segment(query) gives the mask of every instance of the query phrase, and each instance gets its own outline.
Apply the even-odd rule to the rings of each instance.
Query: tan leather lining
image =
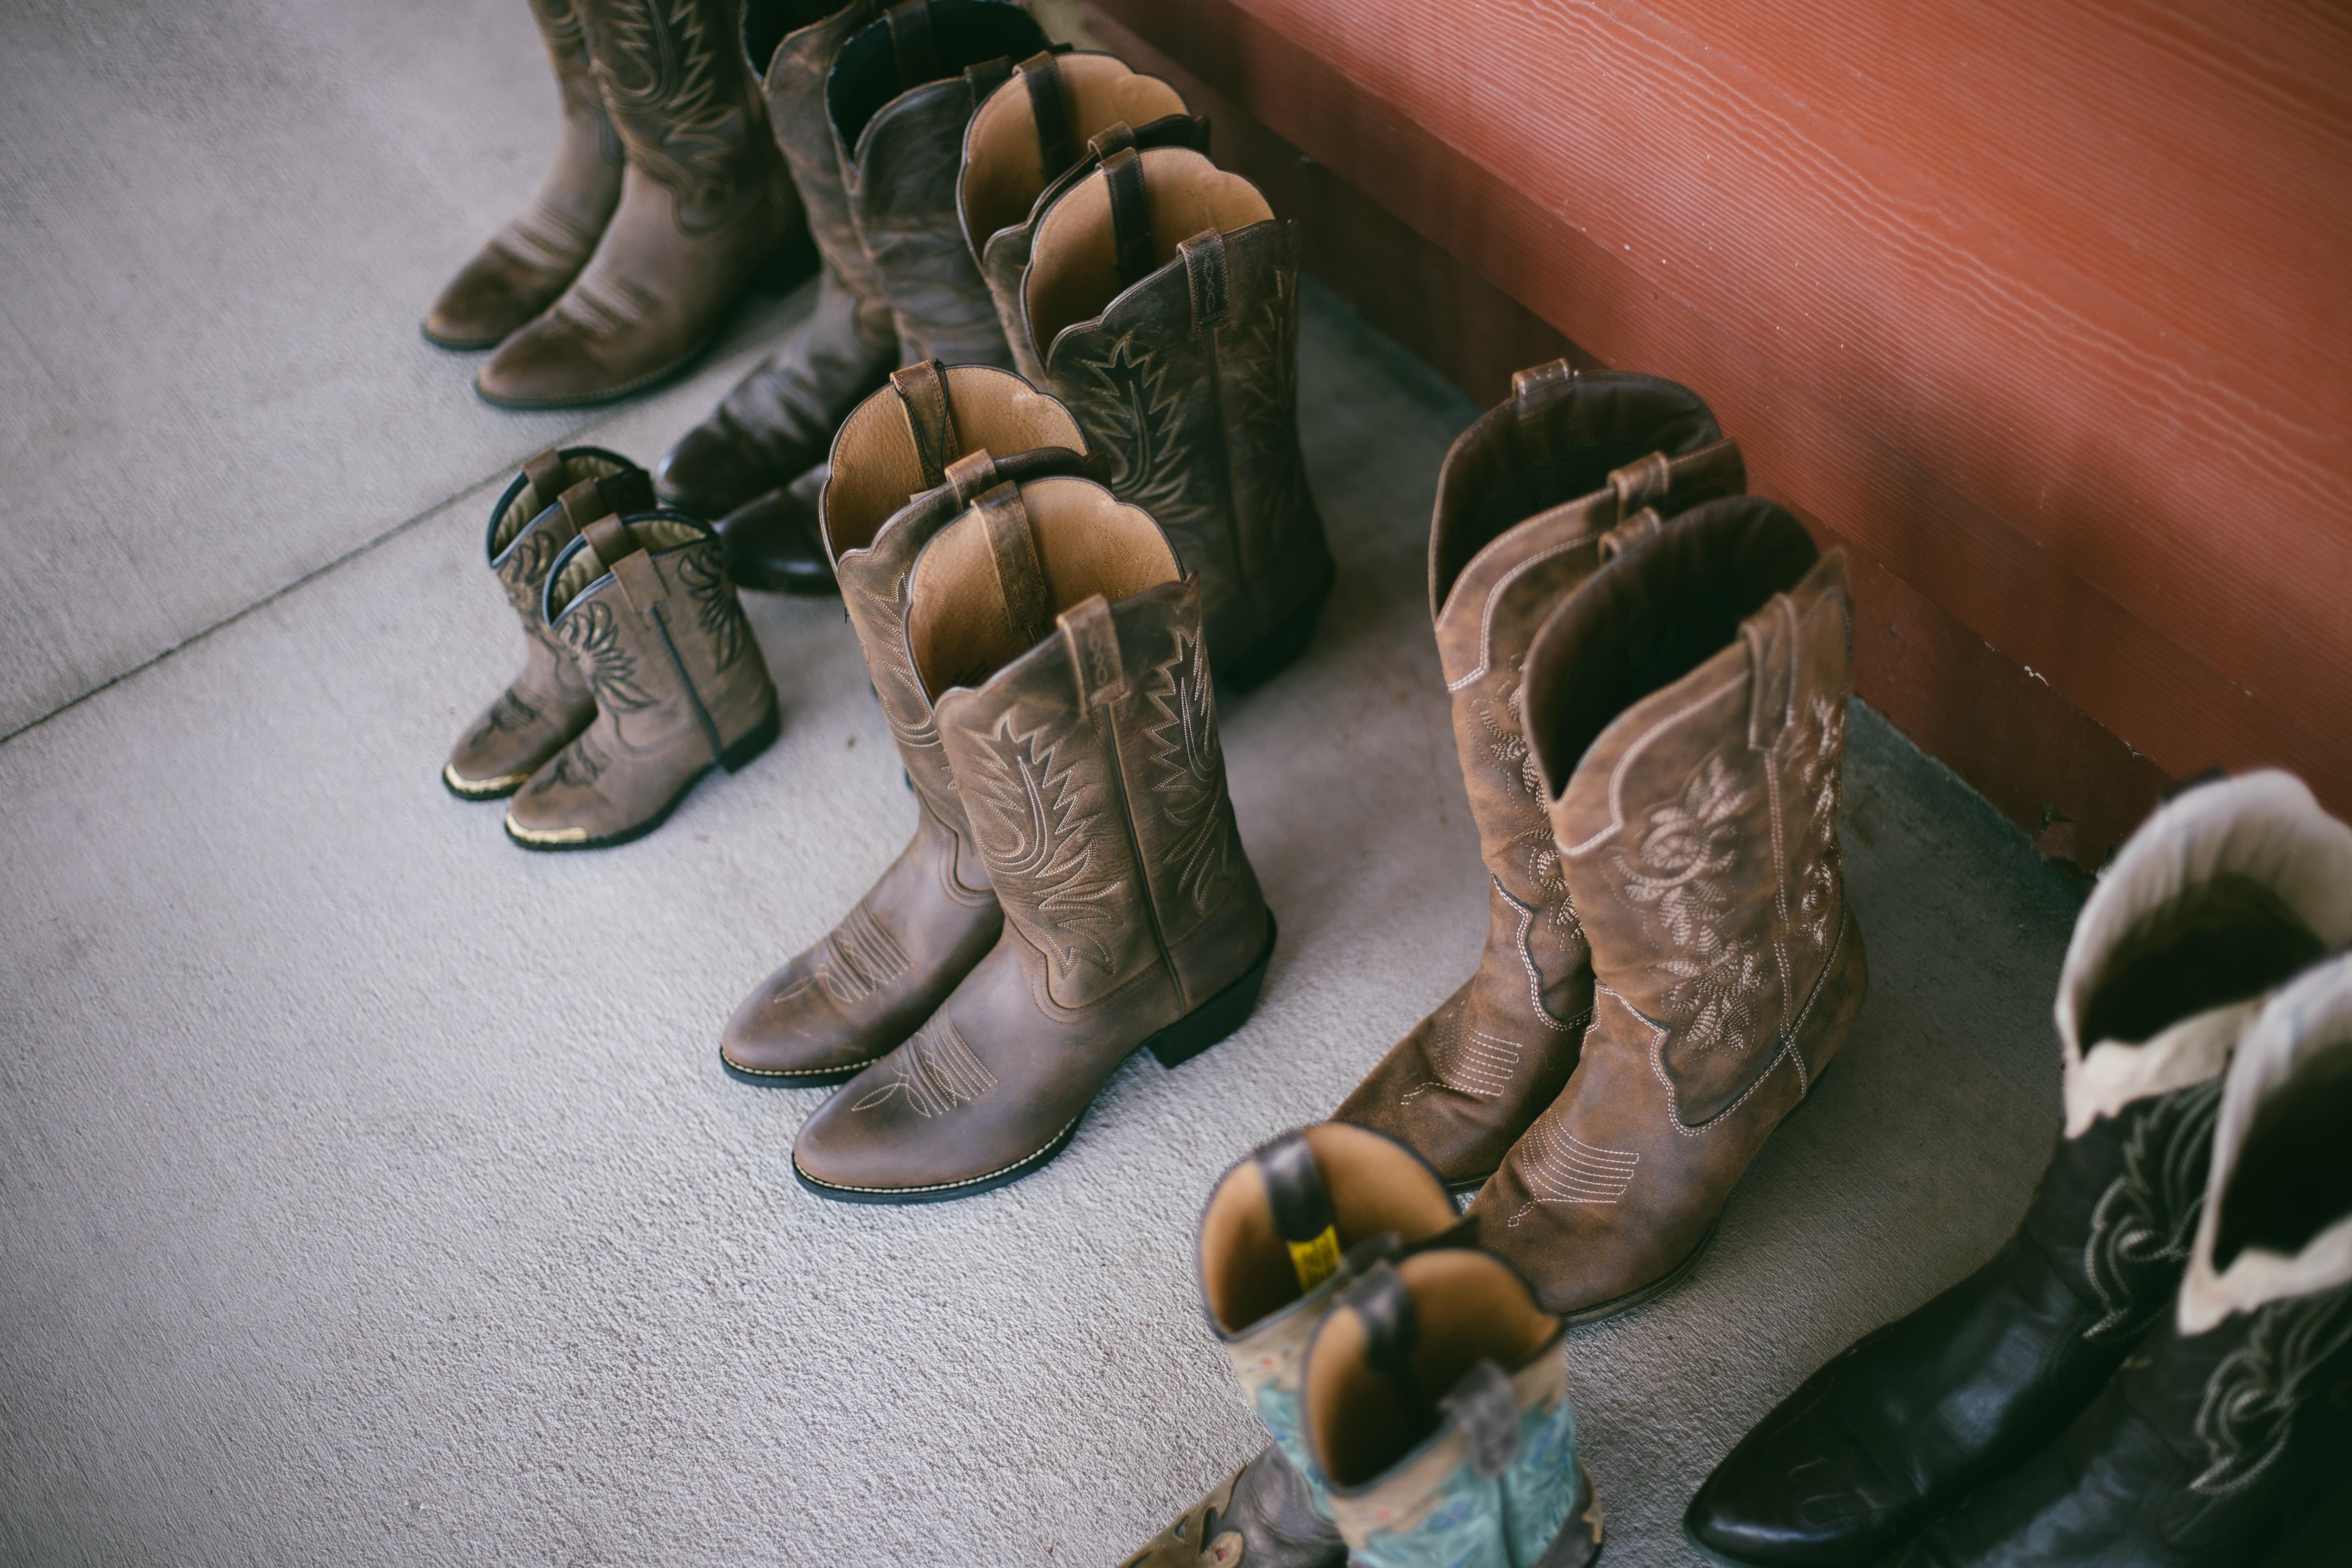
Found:
[[[1407,1245],[1422,1241],[1454,1225],[1457,1217],[1452,1201],[1426,1167],[1413,1155],[1381,1135],[1343,1123],[1326,1122],[1304,1130],[1333,1205],[1337,1237],[1342,1251],[1385,1232],[1395,1232]],[[1286,1244],[1276,1231],[1262,1174],[1254,1162],[1245,1161],[1221,1181],[1202,1217],[1200,1247],[1204,1298],[1213,1320],[1226,1335],[1237,1335],[1301,1295]]]
[[[1034,343],[1048,353],[1055,338],[1066,327],[1100,314],[1120,292],[1108,182],[1098,170],[1059,196],[1039,224],[1033,260],[1024,287],[1024,303]],[[1187,148],[1169,147],[1140,152],[1151,216],[1152,245],[1156,265],[1164,265],[1177,256],[1179,244],[1210,228],[1229,234],[1274,216],[1263,195],[1245,178],[1218,170],[1206,156]]]
[[[835,445],[832,468],[821,509],[834,558],[869,545],[882,523],[924,487],[924,475],[898,395],[887,387],[860,404],[845,424]],[[961,450],[956,457],[984,449],[1002,457],[1052,445],[1085,451],[1085,440],[1066,408],[1012,373],[986,366],[951,366],[944,376]]]
[[[1024,83],[1016,76],[992,93],[974,117],[966,145],[968,155],[961,177],[960,195],[968,237],[982,247],[996,232],[1024,221],[1044,187],[1040,144]],[[1075,141],[1081,146],[1115,121],[1135,126],[1187,110],[1182,98],[1162,79],[1131,71],[1122,61],[1105,54],[1076,53],[1059,58],[1059,71]]]

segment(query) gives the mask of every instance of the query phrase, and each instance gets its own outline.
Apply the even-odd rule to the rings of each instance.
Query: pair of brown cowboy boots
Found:
[[[825,262],[815,310],[800,328],[667,455],[656,478],[665,500],[719,521],[737,581],[752,587],[811,591],[830,580],[817,505],[828,445],[844,416],[901,362],[1013,368],[1067,405],[1113,494],[1153,515],[1201,584],[1210,657],[1222,682],[1244,689],[1292,658],[1309,637],[1333,571],[1296,443],[1297,237],[1245,181],[1216,170],[1203,154],[1208,132],[1171,87],[1107,56],[1049,47],[1023,12],[999,0],[866,0],[835,9],[750,0],[742,37]]]
[[[470,726],[444,767],[444,784],[464,800],[512,798],[504,826],[514,842],[532,849],[589,848],[625,843],[656,827],[697,781],[716,766],[734,772],[764,749],[780,730],[775,692],[710,529],[698,521],[655,505],[649,475],[624,457],[600,447],[574,446],[531,458],[493,504],[485,540],[486,557],[521,622],[529,643],[524,668]]]
[[[1198,578],[1185,572],[1154,520],[1082,475],[1087,443],[1067,410],[1008,370],[925,362],[903,370],[849,416],[835,444],[820,513],[849,612],[917,801],[918,826],[907,848],[839,926],[749,998],[726,1029],[721,1061],[735,1077],[767,1086],[845,1085],[803,1125],[793,1152],[796,1176],[815,1194],[845,1201],[907,1204],[971,1195],[1028,1174],[1064,1147],[1102,1082],[1139,1047],[1173,1067],[1236,1028],[1250,1011],[1271,954],[1276,929],[1241,843],[1225,785]]]
[[[655,384],[681,370],[709,345],[728,306],[755,277],[789,286],[805,267],[807,226],[755,90],[740,64],[734,0],[532,0],[560,89],[563,124],[557,154],[530,202],[457,274],[427,312],[422,329],[428,341],[454,350],[494,349],[475,379],[478,395],[499,406],[534,410],[596,404]]]

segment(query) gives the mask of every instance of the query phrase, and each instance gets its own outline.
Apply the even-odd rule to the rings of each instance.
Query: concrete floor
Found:
[[[0,9],[0,1559],[11,1563],[1098,1563],[1114,1560],[1258,1445],[1192,1297],[1192,1225],[1210,1183],[1253,1142],[1323,1112],[1473,962],[1484,896],[1423,604],[1422,551],[1437,461],[1473,409],[1324,294],[1308,294],[1304,438],[1342,574],[1323,632],[1303,666],[1225,716],[1235,808],[1284,935],[1259,1012],[1244,1032],[1179,1072],[1132,1063],[1114,1079],[1066,1155],[1029,1182],[950,1206],[882,1211],[816,1203],[792,1184],[786,1150],[818,1094],[740,1087],[712,1059],[719,1021],[768,967],[824,931],[898,847],[913,812],[838,606],[747,598],[788,713],[783,740],[745,773],[706,784],[656,837],[609,854],[531,858],[437,784],[445,747],[520,658],[520,637],[477,552],[488,500],[522,456],[578,436],[654,458],[805,300],[753,309],[692,380],[600,416],[516,417],[470,396],[471,361],[426,348],[414,321],[440,281],[524,193],[551,137],[552,94],[522,5],[196,0],[96,7],[34,0]],[[1836,1348],[1971,1268],[2014,1224],[2057,1121],[2049,995],[2079,890],[1955,780],[1862,711],[1849,763],[1848,861],[1876,985],[1842,1068],[1765,1152],[1691,1281],[1654,1306],[1574,1335],[1579,1414],[1618,1565],[1689,1562],[1675,1521],[1695,1483],[1753,1419]]]

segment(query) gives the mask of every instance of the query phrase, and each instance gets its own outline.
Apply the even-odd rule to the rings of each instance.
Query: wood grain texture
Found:
[[[2336,258],[2352,228],[2352,25],[2321,7],[1945,3],[1862,16],[1811,0],[1737,10],[1672,0],[1411,8],[1390,0],[1107,0],[1099,6],[1605,362],[1670,374],[1700,389],[1749,450],[1759,488],[1786,499],[2172,774],[2270,761],[2297,769],[2340,810],[2352,802],[2352,527],[2343,514],[2352,375],[2341,346],[2352,300]]]

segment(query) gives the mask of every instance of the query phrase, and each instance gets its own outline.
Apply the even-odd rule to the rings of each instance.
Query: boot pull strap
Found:
[[[1606,563],[1616,559],[1655,534],[1663,528],[1664,519],[1656,508],[1645,508],[1602,534],[1598,546],[1601,562]]]
[[[640,540],[620,517],[609,513],[586,524],[580,531],[599,562],[614,578],[619,591],[633,611],[643,611],[646,606],[656,604],[661,596],[660,580]]]
[[[1392,1264],[1384,1261],[1374,1264],[1347,1293],[1346,1303],[1356,1314],[1366,1333],[1365,1364],[1387,1377],[1413,1425],[1425,1429],[1431,1410],[1417,1384],[1412,1359],[1419,1339],[1419,1324],[1411,1295]]]
[[[941,362],[933,358],[893,372],[889,380],[905,413],[923,480],[922,489],[933,489],[945,482],[945,470],[961,448]]]
[[[573,534],[583,532],[588,524],[604,516],[614,514],[618,509],[605,503],[597,482],[593,479],[583,479],[563,489],[554,502],[562,509]]]
[[[1118,151],[1104,161],[1103,169],[1107,180],[1119,284],[1122,289],[1139,282],[1155,268],[1150,209],[1142,164],[1138,152],[1129,148]]]
[[[521,466],[521,471],[532,490],[535,503],[534,511],[545,509],[563,488],[562,481],[565,465],[558,451],[551,448],[528,458]]]
[[[1302,1294],[1314,1289],[1339,1268],[1341,1258],[1332,1203],[1314,1152],[1301,1131],[1286,1133],[1260,1147],[1252,1156],[1265,1184],[1275,1230],[1286,1245],[1295,1276]]]
[[[943,479],[950,489],[960,508],[967,508],[975,504],[980,496],[1002,483],[994,456],[984,449],[977,449],[946,465]]]
[[[1438,1403],[1465,1436],[1474,1473],[1489,1480],[1501,1475],[1517,1453],[1520,1440],[1517,1397],[1507,1377],[1493,1361],[1483,1358],[1459,1378],[1450,1392]]]
[[[1087,153],[1097,163],[1106,162],[1114,153],[1139,146],[1139,138],[1135,130],[1126,121],[1118,121],[1088,138]]]
[[[1654,451],[1609,473],[1607,482],[1617,497],[1617,515],[1624,519],[1667,498],[1672,487],[1672,465],[1663,451]]]
[[[1008,630],[1024,649],[1033,647],[1048,635],[1054,624],[1050,593],[1032,531],[1030,520],[1017,485],[1005,482],[982,494],[973,505],[987,535]]]
[[[1563,357],[1546,364],[1518,371],[1512,377],[1512,398],[1516,413],[1522,421],[1535,416],[1539,404],[1549,402],[1555,389],[1564,385],[1572,387],[1579,375],[1571,361]]]
[[[624,557],[639,550],[640,546],[633,532],[618,515],[607,512],[581,525],[579,531],[597,557],[599,563],[608,571]]]
[[[1106,598],[1097,592],[1055,618],[1072,660],[1082,711],[1125,696],[1128,689],[1116,623]]]
[[[1212,227],[1179,244],[1179,252],[1185,265],[1192,324],[1195,332],[1212,331],[1223,323],[1230,301],[1228,261],[1224,236]]]
[[[1013,68],[1008,58],[998,57],[965,68],[962,74],[967,89],[971,109],[974,111],[1013,75]]]
[[[1023,79],[1039,144],[1042,184],[1050,184],[1077,161],[1078,153],[1064,93],[1058,58],[1052,51],[1044,49],[1013,68]]]
[[[903,0],[884,12],[898,74],[898,87],[903,90],[934,79],[939,74],[939,60],[929,0]]]

